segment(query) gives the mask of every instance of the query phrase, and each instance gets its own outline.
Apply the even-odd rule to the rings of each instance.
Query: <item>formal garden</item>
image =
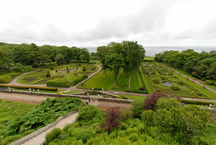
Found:
[[[56,67],[52,67],[45,69],[38,69],[24,75],[18,79],[18,82],[22,84],[47,84],[47,86],[58,87],[69,87],[73,85],[75,85],[84,79],[88,77],[87,76],[93,73],[98,70],[98,68],[95,64],[79,63],[70,63],[70,64],[58,66]]]
[[[213,99],[216,98],[216,95],[210,91],[209,92],[206,88],[205,90],[205,86],[200,86],[195,83],[187,78],[184,77],[165,66],[159,63],[153,62],[155,63],[150,63],[146,62],[148,63],[143,63],[141,67],[142,67],[142,71],[146,77],[152,89],[156,92],[160,91],[165,93],[170,92],[183,97],[202,98],[207,99],[205,98],[209,98]]]

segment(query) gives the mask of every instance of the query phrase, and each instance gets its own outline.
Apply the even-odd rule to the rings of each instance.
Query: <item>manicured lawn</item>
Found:
[[[122,96],[135,101],[139,101],[143,102],[146,97],[142,96],[138,96],[130,95],[120,95]]]
[[[154,59],[154,57],[149,57],[147,56],[143,59],[148,61],[149,60],[153,61]]]
[[[111,88],[114,82],[113,72],[112,72],[108,69],[106,70],[107,78],[105,78],[104,73],[104,71],[103,70],[98,73],[84,83],[84,86],[80,86],[77,88],[86,88],[90,89],[95,88],[102,88],[106,90],[112,89]]]
[[[113,72],[108,69],[106,70],[107,78],[105,78],[104,72],[103,70],[98,73],[94,76],[88,80],[82,85],[77,88],[88,88],[86,89],[98,88],[106,90],[120,90],[122,91],[129,90],[128,87],[128,79],[122,69],[119,72],[119,74],[117,80],[117,85],[118,86],[114,87],[114,76]],[[138,73],[136,73],[131,75],[131,89],[129,89],[134,91],[137,90],[141,87],[144,85],[143,84]]]

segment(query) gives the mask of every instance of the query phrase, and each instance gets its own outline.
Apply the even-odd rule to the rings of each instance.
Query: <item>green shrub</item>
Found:
[[[58,138],[63,132],[60,128],[54,128],[51,132],[47,133],[45,137],[45,141],[46,145],[47,145],[52,141]]]
[[[137,141],[138,139],[138,134],[136,133],[131,133],[131,135],[130,133],[128,137],[129,139],[129,140],[133,141]]]
[[[98,91],[94,90],[86,92],[85,91],[85,95],[89,94],[90,95],[95,95],[102,94]]]
[[[214,104],[212,102],[202,101],[186,100],[181,99],[181,102],[187,104],[201,105],[205,105]]]
[[[77,135],[77,140],[82,140],[83,143],[86,143],[88,139],[89,139],[95,135],[93,134],[92,130],[88,129],[83,129],[79,131]]]
[[[144,106],[143,102],[134,101],[132,104],[131,110],[132,112],[133,117],[137,118],[141,118],[141,115],[143,111],[143,104]]]
[[[154,78],[151,80],[155,83],[160,83],[160,79],[156,78]]]
[[[206,80],[206,84],[211,85],[214,83],[210,80]]]
[[[14,78],[12,76],[8,75],[1,75],[0,78],[0,83],[8,83]]]
[[[216,86],[216,81],[215,82],[214,80],[213,85]]]
[[[31,66],[34,68],[40,67],[39,66],[39,64],[37,63],[35,63]]]
[[[56,80],[51,80],[46,82],[47,87],[48,86],[55,87],[70,87],[70,84],[68,80],[64,79],[60,79]]]
[[[171,89],[175,91],[180,91],[180,88],[175,84],[171,86]]]
[[[47,78],[51,76],[50,73],[50,71],[47,71],[46,76]]]
[[[83,75],[82,77],[77,79],[72,82],[72,84],[73,86],[79,83],[85,79],[89,77],[87,75]]]
[[[2,140],[2,145],[6,145],[9,144],[15,140],[17,140],[23,136],[20,135],[13,135],[15,136],[10,136],[6,137],[3,139]],[[0,143],[1,143],[1,142],[0,141]]]
[[[92,120],[100,111],[96,106],[90,105],[86,105],[88,106],[83,106],[80,108],[78,113],[79,113],[78,117],[76,117],[80,120]]]
[[[83,65],[83,71],[86,71],[86,69]]]
[[[168,78],[164,76],[161,76],[162,81],[163,80],[166,80]]]

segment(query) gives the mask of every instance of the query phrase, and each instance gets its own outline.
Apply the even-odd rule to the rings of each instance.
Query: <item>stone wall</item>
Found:
[[[0,90],[2,92],[17,93],[27,94],[42,95],[50,96],[59,97],[74,97],[82,99],[87,99],[90,97],[88,96],[79,95],[73,94],[61,94],[51,93],[35,92],[24,91],[12,90]],[[132,100],[130,99],[118,99],[117,100],[116,95],[102,91],[100,91],[101,94],[108,95],[114,98],[102,98],[104,97],[93,98],[99,101],[117,102],[120,103],[132,103]]]

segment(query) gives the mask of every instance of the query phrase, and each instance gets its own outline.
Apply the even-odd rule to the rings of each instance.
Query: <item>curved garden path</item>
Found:
[[[46,87],[46,84],[37,84],[39,85],[31,84],[22,84],[17,81],[19,78],[29,73],[28,71],[27,73],[25,73],[15,78],[9,83],[6,84],[11,85],[24,85],[33,86],[37,86]],[[103,69],[102,68],[100,65],[96,65],[98,68],[99,69],[95,72],[87,76],[89,77],[87,78],[76,85],[74,86],[69,87],[71,88],[66,88],[72,90],[73,89],[77,89],[75,88],[84,82],[89,79]]]

